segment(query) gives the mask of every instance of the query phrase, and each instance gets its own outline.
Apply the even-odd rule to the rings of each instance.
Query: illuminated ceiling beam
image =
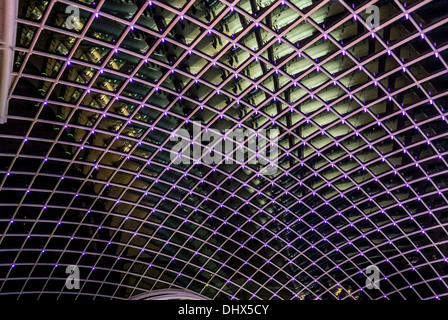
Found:
[[[13,51],[16,35],[16,26],[15,19],[17,15],[18,5],[18,1],[14,0],[5,0],[0,2],[0,14],[2,22],[0,25],[0,65],[1,63],[0,73],[0,124],[4,124],[6,122],[8,110],[8,94],[11,82],[11,76],[13,60]]]

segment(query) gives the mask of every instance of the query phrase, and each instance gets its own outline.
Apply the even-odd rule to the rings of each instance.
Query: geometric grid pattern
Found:
[[[264,0],[218,1],[20,0],[8,120],[0,129],[0,294],[18,298],[127,299],[157,289],[185,289],[212,299],[438,299],[448,298],[448,183],[448,127],[444,108],[448,100],[448,49],[446,1],[368,1]],[[273,176],[260,176],[257,163],[207,165],[203,163],[175,164],[170,160],[171,134],[180,127],[191,131],[191,121],[201,121],[203,129],[279,129],[279,171]],[[382,278],[380,290],[365,290],[366,267],[373,264],[380,268]],[[77,264],[81,274],[81,290],[65,289],[65,268]],[[380,7],[380,25],[373,31],[365,26],[370,4]],[[80,17],[67,26],[68,5],[80,7]]]

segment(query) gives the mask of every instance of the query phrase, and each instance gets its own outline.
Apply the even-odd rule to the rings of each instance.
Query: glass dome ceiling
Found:
[[[130,299],[166,289],[185,290],[210,299],[443,299],[448,297],[448,172],[447,77],[448,41],[448,1],[379,1],[243,0],[239,1],[47,0],[19,0],[7,121],[0,128],[0,295],[18,298],[101,299]],[[261,175],[258,163],[208,164],[199,160],[177,164],[171,160],[172,133],[182,128],[192,132],[192,121],[201,122],[201,131],[243,128],[253,130],[278,129],[278,169],[274,175]],[[65,288],[67,265],[78,265],[81,279],[79,291]],[[376,265],[381,272],[380,290],[366,289],[366,267]],[[373,30],[366,25],[371,4],[379,8],[379,26]]]

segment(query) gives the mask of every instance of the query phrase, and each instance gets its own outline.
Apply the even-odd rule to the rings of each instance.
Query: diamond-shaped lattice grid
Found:
[[[7,124],[0,125],[0,269],[0,295],[30,296],[128,298],[159,288],[185,289],[214,299],[357,299],[400,298],[437,299],[447,297],[447,143],[448,127],[446,120],[447,70],[446,1],[328,1],[302,0],[280,1],[220,1],[20,0],[18,6],[17,35]],[[260,166],[251,162],[207,164],[200,157],[189,164],[175,164],[170,157],[172,133],[184,128],[192,134],[193,122],[201,122],[200,135],[208,130],[245,129],[254,131],[278,129],[278,171],[272,175],[260,175]],[[366,269],[370,264],[380,268],[382,277],[380,290],[366,290]],[[79,291],[65,288],[67,265],[78,265],[82,279]],[[380,25],[373,30],[366,25],[370,5],[380,8]],[[201,145],[213,149],[220,140]]]

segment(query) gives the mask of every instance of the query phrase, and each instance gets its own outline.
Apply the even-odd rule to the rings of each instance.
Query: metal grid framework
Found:
[[[8,122],[0,127],[0,294],[20,298],[32,297],[128,299],[158,289],[184,289],[212,299],[442,299],[448,297],[447,170],[448,127],[446,120],[448,51],[446,1],[377,1],[253,0],[229,1],[20,0],[12,87],[10,93]],[[272,176],[260,176],[258,163],[204,165],[200,160],[176,165],[170,160],[171,134],[181,127],[191,131],[191,121],[202,121],[202,130],[240,128],[255,130],[277,128],[279,132],[278,172]],[[81,289],[69,291],[65,286],[67,265],[78,265],[81,276]],[[366,290],[366,267],[375,264],[381,271],[380,289]],[[366,24],[370,4],[380,7],[380,26],[372,30]],[[70,5],[80,8],[80,17],[71,16]]]

